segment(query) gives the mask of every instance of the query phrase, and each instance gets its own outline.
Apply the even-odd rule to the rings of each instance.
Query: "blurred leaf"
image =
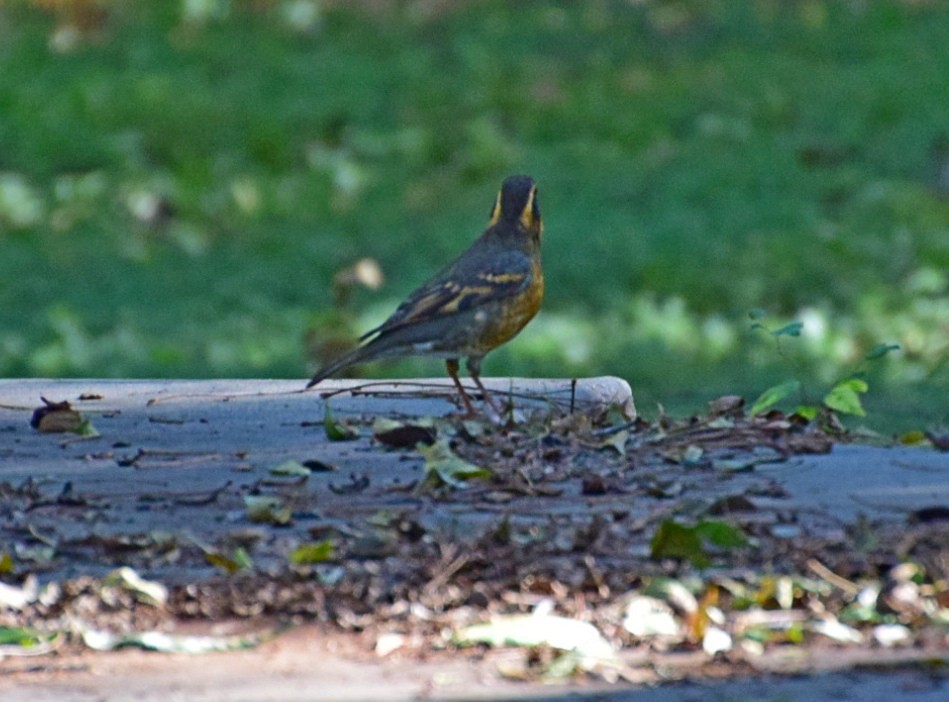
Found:
[[[122,567],[106,575],[103,581],[104,585],[122,588],[132,593],[137,601],[158,607],[163,607],[168,601],[168,589],[161,583],[144,579],[133,569],[129,567]]]
[[[290,563],[296,565],[307,565],[324,562],[333,557],[335,550],[335,544],[331,539],[326,539],[321,541],[302,544],[296,548],[290,553],[289,558]]]
[[[293,460],[288,460],[280,464],[269,469],[269,473],[276,476],[290,476],[299,477],[311,475],[311,470],[298,462]]]
[[[730,523],[719,521],[702,521],[697,524],[695,528],[696,532],[702,539],[722,548],[734,548],[744,546],[748,544],[747,538],[742,530],[738,527]]]
[[[634,636],[640,639],[659,636],[669,638],[681,638],[681,627],[672,607],[667,603],[657,598],[644,595],[634,595],[629,600],[624,610],[623,627]]]
[[[702,462],[704,454],[704,449],[697,445],[690,444],[686,448],[681,457],[681,464],[687,466],[693,466],[698,465]]]
[[[730,634],[716,626],[708,626],[702,638],[702,648],[707,655],[711,656],[731,650],[733,646],[733,640]]]
[[[258,636],[236,636],[228,637],[173,635],[164,632],[154,631],[123,633],[86,629],[82,631],[83,642],[91,649],[99,651],[111,651],[127,647],[134,647],[162,653],[197,654],[245,649],[254,647],[262,640]]]
[[[238,547],[229,555],[224,554],[216,550],[207,548],[203,549],[205,554],[206,559],[209,563],[231,575],[242,570],[247,570],[253,568],[253,563],[251,557],[243,547]]]
[[[0,555],[0,575],[7,575],[13,572],[14,568],[14,562],[9,552],[3,551]]]
[[[83,419],[83,420],[74,432],[79,436],[85,438],[95,438],[100,436],[100,433],[94,427],[89,419]]]
[[[535,647],[544,645],[566,651],[573,651],[580,655],[579,668],[590,669],[603,664],[614,664],[617,659],[614,648],[591,623],[547,614],[535,613],[524,615],[519,614],[498,616],[488,623],[469,626],[456,631],[453,638],[458,645],[469,645],[481,643],[496,647],[512,646],[523,647]]]
[[[12,646],[28,649],[36,648],[50,643],[60,635],[57,633],[45,633],[29,627],[20,627],[0,626],[0,646]]]
[[[52,402],[41,396],[44,405],[34,410],[29,424],[38,431],[46,433],[71,432],[78,432],[82,427],[84,419],[81,413],[74,409],[68,401],[58,402]]]
[[[244,502],[248,518],[254,522],[260,522],[283,526],[290,523],[292,516],[291,510],[280,497],[257,495],[244,495]]]
[[[44,203],[38,192],[28,181],[25,177],[18,173],[0,172],[0,225],[8,224],[13,228],[27,228],[39,224],[44,216]]]
[[[650,557],[655,560],[666,558],[684,559],[700,568],[706,568],[710,563],[710,559],[705,553],[701,537],[694,527],[689,527],[678,523],[672,520],[666,520],[660,524],[650,544],[651,550]]]
[[[749,318],[754,321],[760,320],[766,317],[767,313],[764,309],[758,308],[754,308],[748,311]]]
[[[920,430],[913,430],[906,432],[899,437],[899,442],[904,445],[912,446],[924,443],[928,440],[925,432]]]
[[[600,443],[600,448],[611,448],[617,453],[622,456],[626,456],[626,445],[629,438],[629,431],[625,429],[608,434]]]
[[[239,546],[233,550],[232,557],[233,561],[242,569],[251,569],[253,566],[253,562],[249,554],[244,547]]]
[[[327,438],[331,441],[346,441],[358,438],[359,432],[354,428],[343,422],[335,420],[332,413],[329,402],[326,402],[324,406],[324,415],[323,424]]]
[[[808,421],[814,420],[820,412],[820,407],[813,405],[799,405],[793,413]]]
[[[846,414],[858,416],[865,416],[865,411],[862,406],[859,394],[866,393],[869,385],[863,380],[858,378],[850,378],[837,383],[823,399],[824,404],[831,409]]]
[[[764,391],[756,400],[752,405],[749,411],[750,416],[754,416],[763,412],[799,390],[801,385],[800,381],[793,379],[771,387]]]
[[[706,543],[722,548],[734,548],[747,545],[748,541],[742,530],[736,526],[725,522],[708,520],[704,520],[693,526],[686,526],[671,520],[666,520],[660,524],[651,542],[651,555],[652,559],[671,558],[685,559],[701,569],[706,567],[711,563],[705,549]]]
[[[771,332],[772,336],[777,337],[784,336],[799,337],[804,326],[802,322],[791,322]]]
[[[900,350],[901,346],[898,344],[891,344],[881,343],[876,346],[864,356],[865,360],[874,360],[882,357],[893,351]]]
[[[815,620],[808,623],[807,628],[812,632],[821,634],[838,642],[854,644],[860,644],[864,642],[863,634],[859,631],[842,623],[829,613],[825,613],[823,619]]]

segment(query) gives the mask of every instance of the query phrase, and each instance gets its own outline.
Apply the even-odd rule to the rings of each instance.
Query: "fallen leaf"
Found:
[[[800,387],[800,381],[795,380],[789,380],[775,386],[770,387],[761,394],[752,405],[749,411],[749,416],[755,416],[769,409],[782,400],[798,391]]]
[[[745,401],[743,397],[736,395],[727,395],[712,400],[709,404],[709,417],[720,417],[724,415],[740,414],[741,409],[744,407]]]
[[[706,654],[713,656],[719,653],[726,652],[732,649],[733,645],[732,637],[727,632],[720,628],[715,626],[708,626],[702,639],[702,647]]]
[[[868,384],[864,380],[857,378],[850,378],[837,383],[823,399],[824,404],[829,408],[835,411],[854,416],[865,416],[866,412],[862,406],[859,395],[868,392]]]
[[[425,460],[426,482],[431,482],[447,485],[456,489],[463,489],[467,487],[467,481],[473,479],[483,479],[491,477],[491,471],[468,462],[456,455],[451,449],[447,440],[441,440],[429,446],[420,443],[417,448]]]
[[[395,448],[403,448],[414,447],[420,443],[430,445],[435,442],[436,434],[434,425],[430,423],[405,423],[385,418],[378,418],[373,424],[373,435],[376,440],[385,445]]]
[[[683,525],[671,520],[666,520],[660,524],[651,542],[651,557],[656,560],[664,558],[677,558],[687,560],[699,568],[705,568],[711,563],[706,551],[706,543],[723,548],[732,548],[747,545],[747,539],[741,529],[725,522],[706,520],[692,526]]]
[[[329,402],[326,402],[324,406],[324,414],[323,425],[327,438],[331,441],[348,441],[359,437],[359,431],[344,422],[335,420],[332,413]]]
[[[288,460],[280,464],[269,469],[270,474],[278,476],[296,476],[294,477],[308,476],[311,474],[311,470],[298,462],[293,460]]]
[[[15,655],[30,656],[45,655],[53,651],[61,640],[61,632],[44,632],[28,627],[20,627],[0,626],[0,656],[11,656]]]
[[[107,586],[119,587],[132,593],[137,601],[158,607],[163,607],[168,601],[168,589],[161,583],[144,579],[133,569],[129,567],[121,567],[108,574],[103,580],[103,584]]]
[[[52,402],[41,396],[44,406],[35,409],[29,423],[33,428],[43,433],[54,433],[71,432],[85,438],[93,438],[100,435],[90,421],[79,412],[71,407],[69,401],[57,402]]]
[[[492,619],[489,623],[472,625],[457,631],[453,638],[458,645],[469,645],[481,643],[496,647],[508,646],[525,647],[550,646],[559,650],[576,652],[579,656],[578,663],[583,670],[591,670],[600,665],[618,665],[617,654],[612,646],[591,623],[554,615],[537,613],[524,615],[505,615]]]
[[[204,654],[213,652],[230,651],[252,648],[260,643],[263,638],[256,636],[240,636],[228,637],[173,635],[157,631],[135,632],[123,634],[85,628],[82,632],[82,639],[86,646],[96,651],[111,651],[126,647],[134,647],[164,653]]]
[[[626,456],[626,445],[630,435],[628,430],[624,429],[619,431],[613,432],[601,441],[600,448],[610,448],[616,451],[620,456]]]
[[[673,610],[667,603],[657,598],[643,595],[634,595],[627,604],[624,611],[623,627],[631,634],[640,639],[645,639],[655,637],[662,637],[679,641],[682,637],[681,628]]]
[[[230,555],[224,554],[214,549],[207,548],[203,548],[206,560],[212,565],[231,575],[242,570],[250,570],[253,566],[253,562],[246,550],[242,547],[237,547]]]
[[[330,559],[334,555],[335,549],[335,543],[331,540],[327,539],[321,541],[302,544],[293,550],[289,555],[289,560],[291,564],[298,565],[307,565],[324,562]]]
[[[290,523],[292,514],[291,510],[279,497],[260,495],[244,495],[244,502],[248,518],[254,522],[263,522],[282,526]]]

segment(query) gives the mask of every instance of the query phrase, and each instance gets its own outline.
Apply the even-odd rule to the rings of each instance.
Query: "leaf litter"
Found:
[[[901,525],[843,524],[786,513],[780,506],[781,490],[755,475],[755,466],[803,453],[824,453],[845,437],[833,422],[808,422],[770,408],[772,398],[761,398],[747,414],[739,397],[713,400],[707,417],[611,423],[606,418],[549,412],[504,425],[451,419],[338,421],[327,411],[322,424],[330,440],[362,445],[361,451],[397,452],[418,469],[417,477],[389,484],[351,472],[349,483],[330,483],[319,493],[308,484],[337,462],[304,457],[271,465],[274,483],[263,480],[244,494],[229,482],[208,501],[176,506],[203,510],[233,527],[210,542],[160,530],[73,538],[59,532],[55,520],[35,521],[29,517],[51,510],[82,512],[90,518],[108,512],[109,502],[93,494],[56,500],[44,484],[1,485],[8,537],[0,554],[0,626],[5,644],[24,651],[54,643],[105,649],[134,645],[161,651],[208,651],[250,646],[269,635],[264,631],[237,638],[189,637],[174,633],[178,622],[243,620],[287,623],[312,620],[377,641],[373,650],[431,653],[498,646],[521,654],[498,665],[502,674],[523,680],[591,676],[607,680],[651,680],[745,670],[806,670],[793,651],[802,647],[917,650],[920,659],[947,658],[949,615],[949,522],[919,517]],[[75,575],[92,561],[117,567],[103,576]],[[177,581],[159,576],[172,570],[198,575]]]

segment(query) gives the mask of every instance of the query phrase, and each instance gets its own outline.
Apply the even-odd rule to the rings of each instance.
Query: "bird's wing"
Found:
[[[500,253],[495,251],[483,261],[462,257],[411,294],[382,325],[364,334],[362,340],[374,335],[382,335],[413,324],[466,311],[515,294],[529,285],[532,272],[531,260],[521,252]]]

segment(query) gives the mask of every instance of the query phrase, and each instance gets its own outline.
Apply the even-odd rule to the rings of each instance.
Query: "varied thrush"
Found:
[[[447,370],[469,415],[474,415],[473,406],[458,377],[459,359],[466,356],[469,373],[487,403],[491,401],[480,378],[481,361],[487,353],[513,338],[536,314],[541,304],[544,288],[540,251],[542,224],[535,181],[527,176],[511,176],[504,181],[492,210],[487,229],[465,252],[411,294],[387,320],[361,337],[362,344],[324,367],[307,383],[309,388],[350,365],[388,357],[415,355],[445,357]]]

